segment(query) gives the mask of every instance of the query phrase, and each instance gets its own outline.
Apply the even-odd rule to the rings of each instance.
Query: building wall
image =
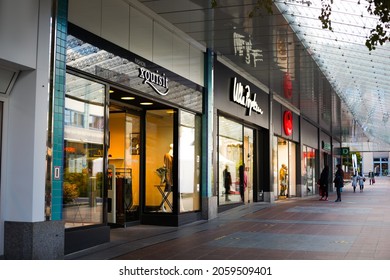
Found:
[[[204,58],[203,53],[205,49],[195,42],[191,42],[188,36],[176,29],[171,25],[166,24],[161,20],[159,21],[146,14],[151,12],[141,5],[137,5],[135,1],[131,4],[121,0],[99,0],[95,1],[83,0],[69,0],[69,22],[85,29],[123,48],[139,55],[198,84],[203,86],[204,70]]]
[[[32,69],[36,68],[37,39],[39,19],[39,3],[43,1],[35,0],[28,1],[20,0],[0,0],[0,26],[5,28],[0,28],[0,59],[1,63],[9,64],[16,68],[23,69]]]
[[[0,0],[0,26],[8,26],[0,29],[0,63],[21,71],[17,81],[5,104],[4,127],[2,154],[3,158],[0,195],[0,255],[4,254],[4,221],[13,221],[30,223],[44,221],[44,214],[47,126],[49,85],[50,75],[49,71],[51,0]],[[200,85],[204,85],[204,76],[203,47],[189,39],[189,37],[162,20],[154,18],[153,14],[136,1],[129,2],[122,0],[69,0],[69,21],[99,36],[164,67]],[[273,67],[272,79],[268,82],[271,61],[278,61],[277,55],[262,67],[265,87],[275,92],[285,103],[281,104],[275,102],[273,116],[284,108],[286,104],[301,113],[313,122],[318,123],[322,117],[324,129],[337,132],[340,125],[340,101],[325,82],[314,82],[322,75],[310,68],[304,73],[299,73],[299,65],[310,59],[307,55],[295,61],[290,60],[295,56],[294,50],[290,50],[288,59],[293,67],[289,70],[294,79],[293,84],[293,99],[285,98],[283,92],[283,79],[285,71],[281,67]],[[327,100],[330,96],[332,101],[331,106],[325,104],[320,116],[318,100]],[[299,129],[290,139],[300,143]],[[299,127],[300,118],[299,114],[294,114],[294,123]],[[271,129],[277,134],[282,134],[281,125]],[[288,34],[287,30],[276,30],[274,34]],[[277,123],[281,115],[272,120]],[[266,25],[265,32],[269,32],[270,28]],[[317,97],[320,91],[323,99]],[[299,92],[304,92],[302,99]],[[328,120],[330,114],[333,121]],[[264,46],[271,51],[269,46]]]
[[[363,152],[362,154],[361,152],[362,160],[362,170],[364,174],[369,174],[367,173],[373,171],[373,165],[374,153],[372,152]]]
[[[11,66],[16,69],[21,71],[15,84],[7,99],[3,126],[7,133],[3,135],[2,158],[6,164],[2,164],[0,242],[0,255],[4,254],[4,221],[31,223],[44,221],[45,178],[46,164],[46,147],[49,82],[49,61],[51,1],[47,0],[21,1],[0,0],[0,25],[8,28],[0,28],[0,63]]]

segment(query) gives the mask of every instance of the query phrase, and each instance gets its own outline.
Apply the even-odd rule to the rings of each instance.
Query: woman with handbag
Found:
[[[374,172],[370,171],[369,174],[369,184],[372,185],[375,183]]]
[[[352,177],[352,184],[353,190],[355,193],[357,185],[357,180],[358,182],[357,177],[358,177],[356,172],[355,172]]]
[[[327,165],[326,164],[321,173],[319,181],[319,186],[321,194],[322,197],[318,200],[323,200],[328,201],[328,192],[329,174],[329,166]]]
[[[344,184],[344,172],[342,169],[341,164],[337,164],[337,172],[336,170],[334,181],[333,181],[335,185],[337,196],[337,200],[336,198],[335,202],[341,202],[341,189],[343,188]]]
[[[364,187],[364,183],[366,179],[365,178],[364,174],[361,172],[360,172],[357,179],[358,179],[360,190],[360,192],[363,192]]]

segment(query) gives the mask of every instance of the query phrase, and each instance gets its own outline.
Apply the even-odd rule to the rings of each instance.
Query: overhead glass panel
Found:
[[[367,3],[362,0],[360,5],[356,1],[344,0],[334,1],[332,5],[331,21],[333,31],[323,29],[318,18],[321,13],[321,1],[296,1],[292,0],[286,1],[278,0],[274,2],[278,8],[320,68],[323,73],[330,82],[333,88],[351,112],[353,117],[362,127],[368,138],[376,142],[380,141],[390,143],[389,125],[390,99],[390,81],[389,77],[390,65],[389,61],[390,55],[390,45],[386,44],[371,51],[366,47],[365,43],[370,33],[376,26],[378,19],[367,12]]]

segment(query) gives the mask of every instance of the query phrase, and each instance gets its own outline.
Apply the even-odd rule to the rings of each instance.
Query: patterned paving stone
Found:
[[[335,235],[331,236],[319,235],[314,236],[305,234],[286,234],[264,233],[237,232],[219,239],[209,242],[208,245],[213,246],[227,247],[244,248],[254,248],[263,249],[280,250],[303,251],[335,252],[347,252],[351,247],[356,238],[353,236],[341,236]]]

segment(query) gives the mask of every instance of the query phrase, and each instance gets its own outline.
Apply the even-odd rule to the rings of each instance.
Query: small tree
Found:
[[[361,167],[359,165],[362,160],[362,156],[361,156],[360,152],[351,152],[350,150],[350,154],[349,152],[348,156],[343,156],[342,160],[342,164],[343,166],[347,166],[349,171],[351,171],[353,169],[352,162],[352,154],[356,154],[358,167],[358,170],[361,170]]]
[[[79,198],[79,190],[76,184],[73,184],[68,182],[64,182],[63,187],[63,203],[66,204],[73,202],[78,196]]]

